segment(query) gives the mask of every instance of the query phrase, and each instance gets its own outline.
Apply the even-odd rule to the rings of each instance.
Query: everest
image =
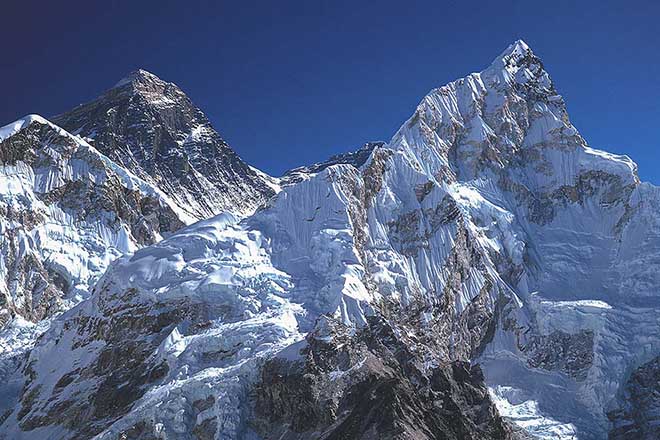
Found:
[[[592,148],[571,123],[564,101],[539,57],[521,40],[514,42],[485,69],[431,91],[388,142],[369,142],[359,149],[272,178],[242,162],[179,88],[145,71],[134,72],[96,100],[49,120],[32,115],[0,129],[0,301],[0,439],[260,439],[660,439],[660,272],[660,188],[641,182],[632,159]]]
[[[272,178],[250,167],[224,142],[205,116],[176,85],[166,82],[145,70],[137,70],[117,83],[114,87],[95,100],[53,118],[53,122],[70,132],[87,139],[89,143],[118,164],[131,171],[144,180],[157,186],[195,219],[199,220],[228,210],[241,215],[249,214],[274,193]]]

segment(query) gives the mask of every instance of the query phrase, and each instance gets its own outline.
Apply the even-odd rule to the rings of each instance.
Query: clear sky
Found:
[[[31,112],[49,117],[95,97],[138,66],[178,84],[207,115],[224,138],[246,161],[276,176],[292,167],[321,160],[332,154],[351,150],[370,140],[388,140],[429,90],[487,66],[508,44],[521,37],[542,58],[560,93],[564,96],[573,122],[593,147],[627,154],[639,163],[641,178],[660,184],[660,6],[654,1],[426,1],[216,1],[27,1],[3,0],[0,6],[0,81],[0,126]]]

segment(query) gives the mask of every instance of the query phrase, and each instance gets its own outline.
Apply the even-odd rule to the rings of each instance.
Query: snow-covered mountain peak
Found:
[[[171,106],[180,105],[185,102],[192,106],[192,104],[186,95],[176,84],[164,80],[152,73],[143,69],[138,69],[131,72],[119,81],[110,89],[103,94],[106,95],[127,95],[132,97],[138,94],[147,103],[157,111]]]
[[[563,98],[557,92],[541,61],[523,41],[519,40],[512,44],[485,69],[433,90],[421,101],[412,117],[402,126],[389,143],[390,148],[402,151],[431,177],[439,181],[468,181],[476,179],[493,178],[493,174],[514,172],[528,180],[523,184],[528,188],[555,189],[564,185],[573,185],[576,177],[590,171],[601,170],[618,176],[624,181],[631,183],[638,182],[635,164],[628,158],[591,149],[571,122]],[[575,156],[568,167],[560,165],[570,151]]]
[[[122,96],[125,99],[141,99],[141,101],[155,112],[164,112],[171,108],[184,107],[194,107],[192,103],[185,93],[175,84],[164,80],[152,73],[143,69],[138,69],[131,72],[103,94],[101,98],[108,100],[112,100]]]
[[[542,93],[549,96],[556,94],[551,78],[545,70],[542,61],[523,40],[518,40],[509,46],[493,61],[489,67],[482,72],[481,76],[488,80],[503,81],[511,86],[522,85],[528,85],[535,88],[538,93]]]
[[[514,59],[519,59],[524,57],[529,54],[535,56],[532,50],[528,44],[524,41],[522,39],[518,39],[512,43],[494,59],[491,65],[495,65],[505,63],[509,60]]]

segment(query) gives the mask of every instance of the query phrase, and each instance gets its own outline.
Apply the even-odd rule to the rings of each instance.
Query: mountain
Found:
[[[523,41],[515,41],[484,70],[431,91],[387,144],[369,144],[356,152],[286,173],[279,192],[253,214],[243,217],[227,212],[189,226],[158,242],[116,259],[93,287],[90,297],[55,319],[5,385],[0,385],[6,411],[0,418],[0,438],[195,439],[541,439],[657,438],[660,387],[658,377],[660,302],[657,295],[660,276],[654,269],[660,253],[660,189],[638,179],[636,165],[627,157],[592,149],[571,123],[565,105],[542,62]]]
[[[89,296],[88,290],[100,277],[111,261],[142,246],[153,244],[184,226],[185,213],[156,188],[115,164],[84,141],[37,115],[30,115],[0,129],[0,229],[2,233],[0,244],[0,374],[6,378],[14,371],[23,354],[32,347],[37,337],[46,330],[52,317]]]
[[[121,121],[120,127],[101,126],[90,129],[105,141],[94,143],[106,148],[107,156],[89,144],[91,136],[84,139],[37,115],[30,115],[0,129],[0,154],[2,178],[0,189],[0,226],[4,235],[0,247],[0,373],[8,378],[41,334],[48,329],[53,317],[88,297],[90,289],[114,259],[156,242],[203,216],[225,207],[240,215],[254,209],[278,188],[276,179],[248,166],[220,139],[203,115],[178,88],[144,71],[137,71],[95,101],[57,119],[65,123],[86,122],[76,132],[92,127],[98,115],[85,113],[103,111],[102,123]],[[164,151],[168,148],[171,158],[179,154],[183,161],[168,161],[168,172],[159,172],[166,163],[162,155],[148,157],[149,151]],[[182,178],[194,183],[195,201],[181,198]],[[133,150],[118,142],[126,139],[136,140],[144,159],[136,162]],[[8,396],[19,392],[16,383],[10,381],[3,391]],[[183,143],[179,141],[187,127],[190,131]],[[155,170],[157,179],[146,173],[145,169]],[[6,410],[5,402],[0,401],[0,413]],[[169,145],[176,138],[178,147]],[[168,196],[160,187],[175,197]]]
[[[277,188],[276,180],[250,167],[237,155],[217,133],[201,110],[197,108],[179,87],[143,70],[137,70],[122,80],[95,100],[53,118],[54,122],[70,132],[85,138],[95,148],[115,162],[161,190],[192,217],[198,220],[229,210],[237,215],[247,215],[272,196]]]
[[[77,302],[102,273],[111,260],[145,245],[152,244],[183,226],[226,209],[240,216],[252,211],[274,193],[278,181],[246,164],[220,138],[201,111],[195,107],[180,89],[143,70],[138,69],[96,100],[53,119],[67,127],[69,131],[34,114],[2,128],[2,167],[6,182],[1,188],[3,243],[0,327],[16,316],[35,322]]]
[[[112,162],[85,142],[39,116],[32,115],[0,129],[0,154],[2,183],[0,187],[0,226],[3,236],[0,252],[0,327],[17,315],[32,322],[44,319],[60,308],[62,301],[84,293],[104,271],[110,261],[141,246],[152,244],[183,226],[177,207],[162,193]]]

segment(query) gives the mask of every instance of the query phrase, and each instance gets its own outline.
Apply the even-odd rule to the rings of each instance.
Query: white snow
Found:
[[[49,122],[44,118],[36,114],[30,114],[12,123],[6,125],[0,128],[0,142],[1,142],[12,136],[17,133],[24,128],[28,126],[33,122],[37,122],[43,124],[54,125]]]

